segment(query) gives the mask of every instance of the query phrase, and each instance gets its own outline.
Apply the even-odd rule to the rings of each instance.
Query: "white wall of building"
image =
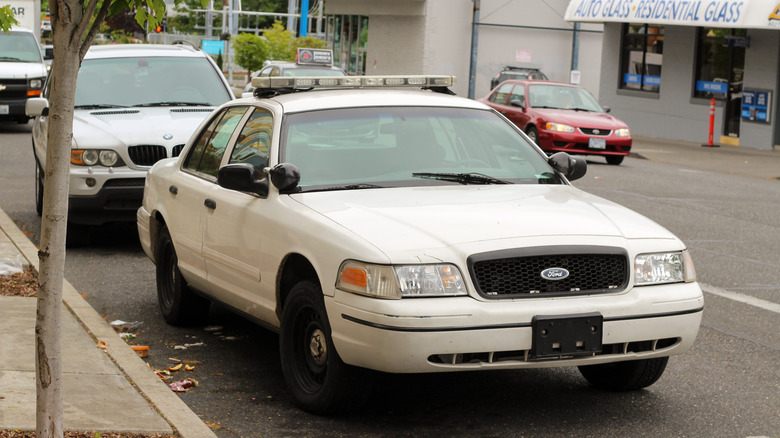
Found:
[[[468,91],[472,46],[473,0],[325,0],[325,15],[364,15],[369,17],[366,74],[452,74],[458,77],[457,85],[452,89],[459,95],[468,96]],[[549,0],[542,2],[535,0],[481,0],[481,5],[478,31],[477,62],[474,98],[488,94],[490,81],[504,66],[521,64],[516,60],[517,49],[530,51],[531,64],[539,66],[553,80],[569,82],[572,56],[572,41],[574,24],[562,20],[569,0]],[[599,71],[601,64],[601,24],[584,24],[580,36],[579,70],[581,74],[581,85],[599,97]]]

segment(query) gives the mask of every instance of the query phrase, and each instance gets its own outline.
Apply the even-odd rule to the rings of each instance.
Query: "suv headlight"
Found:
[[[73,149],[71,152],[71,156],[70,160],[71,164],[83,166],[92,166],[99,165],[107,167],[113,167],[124,166],[124,163],[119,156],[116,151],[110,150],[86,149]]]
[[[564,124],[552,122],[547,122],[546,125],[546,129],[550,131],[570,133],[572,133],[576,130],[572,126]]]
[[[396,299],[414,297],[428,297],[461,296],[467,294],[463,279],[458,268],[451,264],[407,265],[377,265],[351,260],[343,262],[339,270],[336,287],[342,290],[359,294],[388,299]]]
[[[692,260],[688,251],[685,250],[681,251],[665,253],[641,254],[636,256],[634,264],[635,281],[635,285],[639,286],[670,283],[681,282],[690,282],[695,281],[696,277],[695,271]]]

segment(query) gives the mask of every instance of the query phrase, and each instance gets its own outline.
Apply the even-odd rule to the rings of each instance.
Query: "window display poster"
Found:
[[[741,118],[744,120],[768,123],[770,122],[771,91],[750,89],[743,89],[742,96]]]

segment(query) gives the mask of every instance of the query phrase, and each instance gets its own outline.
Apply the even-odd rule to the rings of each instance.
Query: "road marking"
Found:
[[[702,290],[708,293],[757,307],[776,313],[780,313],[780,304],[768,301],[751,296],[725,290],[717,287],[700,283]]]

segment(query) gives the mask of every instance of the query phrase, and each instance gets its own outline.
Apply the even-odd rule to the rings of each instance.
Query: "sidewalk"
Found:
[[[146,364],[66,280],[63,287],[62,334],[62,349],[64,430],[109,433],[162,434],[178,434],[185,438],[213,438],[217,436],[205,424]],[[0,296],[0,430],[36,430],[36,394],[34,340],[37,298]],[[6,214],[0,209],[0,259],[15,259],[20,254],[25,262],[37,267],[37,249]],[[96,346],[100,340],[107,344],[105,352]]]
[[[165,434],[177,432],[184,438],[217,436],[186,405],[176,394],[153,373],[141,359],[66,281],[63,293],[63,375],[64,427],[66,431],[84,431]],[[0,297],[0,430],[36,430],[34,338],[36,298]],[[645,138],[634,139],[632,157],[663,163],[670,163],[704,171],[735,174],[770,180],[780,180],[780,151],[729,146],[703,147],[699,144],[661,141]],[[4,212],[0,209],[0,258],[14,259],[21,254],[25,262],[37,267],[37,249]],[[102,340],[108,345],[105,353],[95,346]]]

